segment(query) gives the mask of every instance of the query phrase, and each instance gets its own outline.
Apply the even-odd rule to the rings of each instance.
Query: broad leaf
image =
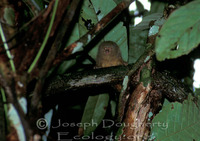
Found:
[[[187,54],[192,51],[195,47],[197,47],[200,42],[199,33],[200,35],[200,1],[193,1],[186,5],[173,12],[169,17],[168,19],[161,29],[159,35],[157,36],[156,43],[156,56],[159,61],[161,61],[167,59],[176,58],[183,55]]]
[[[92,96],[89,97],[84,110],[83,116],[81,121],[82,125],[81,127],[83,130],[84,135],[90,135],[97,127],[101,122],[105,115],[108,104],[109,99],[109,95],[107,94],[102,94],[98,95]],[[80,132],[80,129],[79,130]]]
[[[190,94],[187,101],[186,99],[182,104],[177,102],[173,103],[170,103],[165,101],[165,103],[161,112],[154,118],[151,127],[152,125],[151,139],[157,141],[173,141],[175,140],[180,141],[199,140],[200,136],[199,132],[200,128],[200,112],[199,108],[200,104],[200,99],[196,102],[193,101],[194,96],[193,98]]]

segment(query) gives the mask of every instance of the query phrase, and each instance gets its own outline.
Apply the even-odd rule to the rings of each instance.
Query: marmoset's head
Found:
[[[96,59],[96,68],[110,67],[113,66],[123,65],[126,63],[122,60],[120,48],[119,47],[115,42],[111,41],[106,41],[101,43],[98,49],[98,51]]]

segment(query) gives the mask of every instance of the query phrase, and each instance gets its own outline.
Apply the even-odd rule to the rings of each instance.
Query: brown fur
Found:
[[[111,41],[104,41],[106,42],[102,42],[99,47],[96,59],[96,68],[103,68],[107,67],[123,65],[127,65],[128,64],[124,61],[123,60],[121,56],[121,52],[119,47],[115,42]]]

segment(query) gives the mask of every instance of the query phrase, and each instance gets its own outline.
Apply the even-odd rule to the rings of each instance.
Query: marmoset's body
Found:
[[[127,63],[123,60],[121,56],[121,52],[119,47],[115,42],[111,41],[104,41],[106,42],[102,42],[99,47],[96,59],[96,68],[102,68],[114,66],[123,65],[127,65]]]

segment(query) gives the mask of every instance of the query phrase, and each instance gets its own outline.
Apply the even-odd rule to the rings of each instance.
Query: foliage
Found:
[[[198,108],[200,103],[199,99],[194,104],[194,99],[190,94],[188,98],[188,99],[183,102],[183,104],[181,104],[177,102],[173,103],[167,102],[167,99],[165,102],[162,109],[158,115],[153,119],[151,126],[152,126],[151,139],[156,140],[160,140],[165,141],[177,139],[175,140],[191,140],[199,138],[198,132],[194,132],[198,130],[199,130],[200,125],[199,127],[200,122],[199,119],[200,113],[199,108]]]
[[[199,26],[200,16],[199,6],[200,2],[198,1],[194,1],[180,8],[172,13],[166,22],[163,26],[157,38],[156,43],[156,55],[158,60],[163,61],[161,60],[176,58],[183,55],[190,53],[193,49],[197,47],[200,42],[200,40],[198,37]]]
[[[101,122],[105,115],[109,100],[109,95],[107,94],[100,94],[98,95],[89,97],[86,105],[85,108],[83,115],[83,117],[81,121],[82,125],[84,125],[84,123],[87,123],[92,126],[85,127],[81,127],[81,130],[82,128],[84,132],[83,135],[91,135],[92,131],[93,133],[97,127]],[[95,122],[95,126],[94,124]]]

